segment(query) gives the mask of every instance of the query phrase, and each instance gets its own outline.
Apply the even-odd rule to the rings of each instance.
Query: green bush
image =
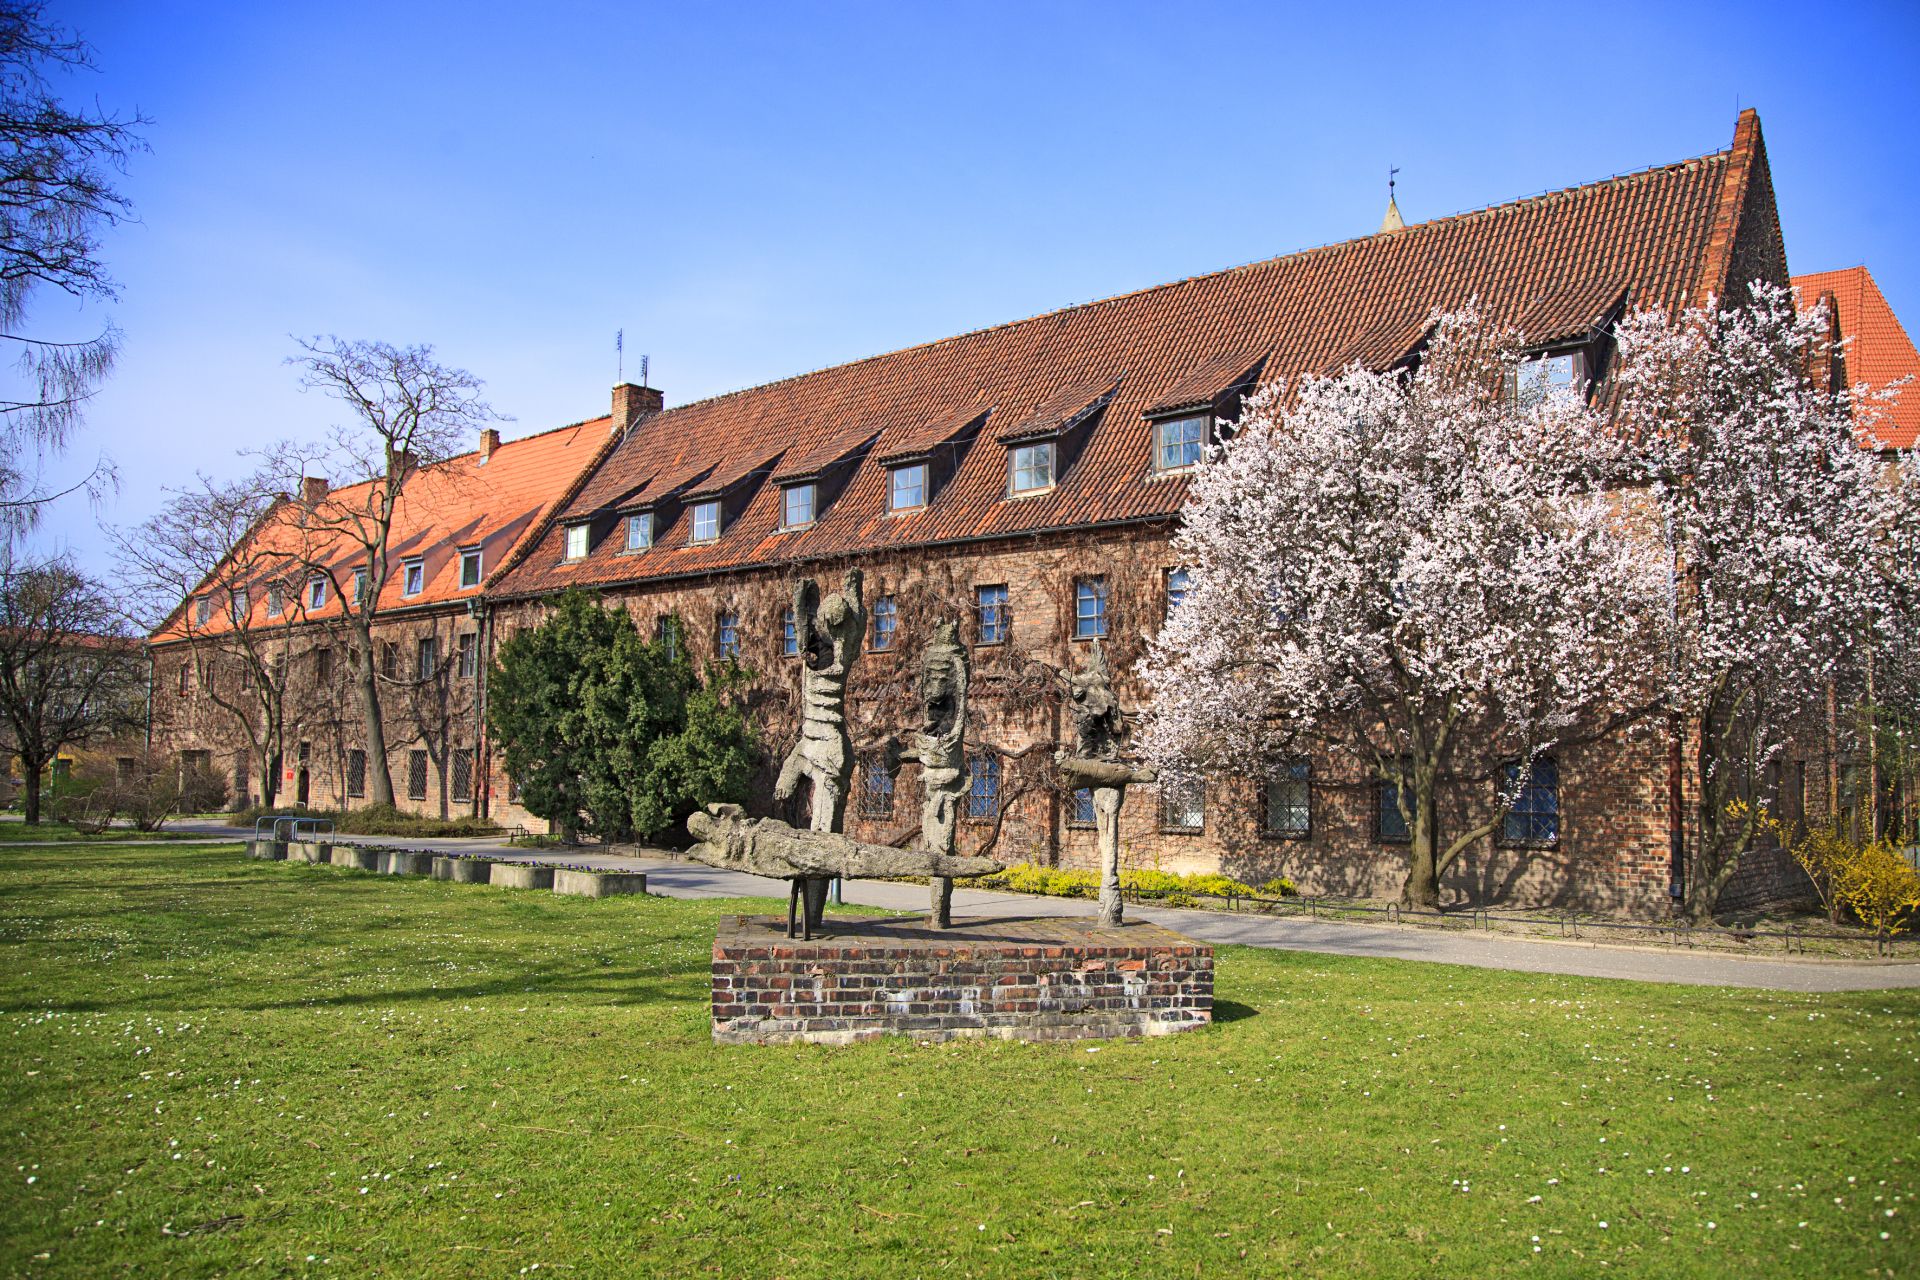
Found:
[[[1273,878],[1263,883],[1259,890],[1262,895],[1271,898],[1298,896],[1299,891],[1296,885],[1288,878]]]
[[[1155,869],[1123,869],[1120,879],[1125,892],[1179,906],[1195,906],[1202,897],[1255,896],[1257,891],[1247,884],[1218,873],[1177,874]],[[1021,862],[994,873],[964,882],[974,887],[1070,898],[1097,898],[1100,876],[1091,870],[1049,868]],[[1269,881],[1259,892],[1272,896],[1290,896],[1298,892],[1288,880]]]

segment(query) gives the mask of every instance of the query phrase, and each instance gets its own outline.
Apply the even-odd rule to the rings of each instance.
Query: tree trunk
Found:
[[[1433,772],[1417,768],[1412,786],[1415,805],[1410,827],[1409,868],[1399,903],[1404,910],[1439,911],[1437,831],[1433,818],[1435,807]]]
[[[23,760],[24,797],[23,802],[24,823],[31,826],[41,824],[41,768],[26,767]]]
[[[383,719],[378,693],[374,650],[368,638],[361,646],[362,660],[357,677],[358,690],[362,707],[368,771],[369,800],[372,805],[395,806],[395,795],[388,761]]]

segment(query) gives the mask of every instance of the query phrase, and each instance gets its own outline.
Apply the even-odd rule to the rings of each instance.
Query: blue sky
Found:
[[[1910,329],[1920,321],[1920,273],[1911,188],[1920,178],[1920,5],[1788,5],[1644,5],[900,4],[177,4],[56,2],[54,13],[94,43],[101,70],[73,88],[155,121],[124,184],[140,219],[108,237],[125,353],[62,474],[109,454],[125,479],[106,512],[70,498],[53,511],[36,541],[110,568],[98,522],[137,523],[197,469],[238,475],[248,445],[321,432],[338,412],[295,384],[291,335],[325,333],[425,344],[483,378],[511,437],[605,412],[620,327],[630,363],[645,351],[670,404],[1078,302],[1373,231],[1392,162],[1409,222],[1725,148],[1740,104],[1761,111],[1793,271],[1868,264]],[[91,318],[46,306],[47,328],[82,328]]]

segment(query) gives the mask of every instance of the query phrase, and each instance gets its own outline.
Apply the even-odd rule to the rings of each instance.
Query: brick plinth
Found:
[[[1129,1037],[1170,1033],[1204,1025],[1212,1019],[1213,948],[1149,923],[1133,922],[1110,928],[1079,918],[959,922],[949,930],[930,929],[923,920],[829,919],[827,936],[804,942],[784,937],[784,919],[739,916],[721,922],[712,952],[712,1035],[718,1043],[847,1043],[895,1033],[930,1041],[972,1036],[1033,1040]]]

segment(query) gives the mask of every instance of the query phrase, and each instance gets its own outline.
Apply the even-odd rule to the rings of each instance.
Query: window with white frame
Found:
[[[1537,403],[1552,398],[1576,396],[1584,393],[1586,361],[1583,352],[1572,351],[1546,354],[1521,361],[1515,371],[1514,390],[1517,400],[1522,404]]]
[[[437,666],[437,639],[433,637],[421,637],[417,642],[415,678],[419,680],[426,680],[434,676]]]
[[[976,587],[976,628],[977,644],[1004,644],[1010,638],[1011,616],[1008,586],[1004,584],[995,584]]]
[[[564,536],[564,558],[568,560],[580,560],[586,558],[589,550],[590,528],[585,522],[566,526]]]
[[[483,552],[481,546],[460,549],[460,589],[476,588],[481,585],[483,574]]]
[[[247,588],[243,585],[232,589],[229,594],[229,611],[231,619],[237,624],[244,623],[250,611],[250,596]]]
[[[327,598],[327,580],[324,576],[316,574],[309,578],[307,585],[307,604],[309,609],[318,609],[325,606]]]
[[[692,507],[690,540],[696,543],[715,541],[720,534],[721,514],[720,504],[717,500],[698,503]]]
[[[1052,487],[1055,479],[1055,444],[1051,441],[1043,441],[1034,444],[1017,446],[1010,453],[1010,492],[1016,495],[1042,491]]]
[[[424,563],[422,558],[413,558],[402,561],[402,597],[418,596],[424,589]]]
[[[369,590],[369,574],[366,568],[356,568],[353,573],[353,599],[357,605],[364,605],[367,601]]]
[[[898,624],[898,609],[896,599],[889,595],[876,598],[872,612],[870,648],[874,650],[888,650],[892,648]]]
[[[997,756],[983,753],[971,756],[969,760],[968,788],[966,814],[969,819],[986,820],[994,818],[999,812],[1001,765]]]
[[[268,588],[267,603],[267,617],[272,618],[280,617],[284,612],[284,592],[280,583],[271,583]]]
[[[1107,586],[1104,576],[1079,578],[1075,582],[1075,602],[1074,639],[1096,639],[1106,636],[1108,630],[1107,599]]]
[[[626,520],[625,549],[629,551],[638,551],[650,548],[653,541],[653,516],[651,512],[641,512],[628,515]]]
[[[739,619],[737,611],[730,609],[718,611],[716,622],[716,640],[718,655],[723,658],[738,658],[740,653]]]
[[[1169,619],[1185,602],[1191,586],[1189,570],[1182,568],[1168,570],[1166,577],[1166,615]]]
[[[928,485],[928,467],[926,463],[920,462],[892,468],[889,474],[889,510],[896,512],[921,508],[926,505]]]
[[[817,490],[813,482],[786,486],[782,491],[782,529],[794,529],[808,527],[814,522]]]
[[[782,627],[782,655],[790,657],[798,655],[797,623],[794,611],[790,608],[784,611]]]
[[[196,598],[194,611],[196,623],[203,624],[209,621],[212,613],[212,600],[211,596],[204,595]]]
[[[1211,419],[1209,414],[1161,420],[1154,425],[1154,459],[1156,472],[1163,474],[1185,471],[1196,465],[1201,457]]]
[[[667,656],[671,659],[677,657],[679,630],[678,619],[672,613],[656,618],[655,641],[663,646]]]
[[[457,641],[457,675],[463,679],[471,679],[477,675],[477,634],[470,632],[459,634]]]

